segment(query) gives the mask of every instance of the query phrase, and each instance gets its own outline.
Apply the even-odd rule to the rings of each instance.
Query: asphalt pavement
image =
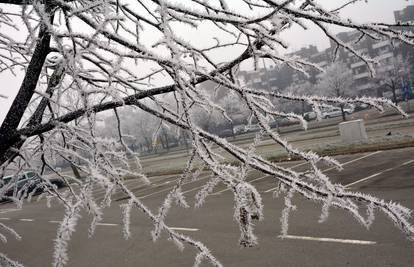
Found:
[[[222,185],[217,186],[213,195],[209,196],[203,207],[186,209],[173,207],[167,219],[167,224],[205,244],[225,266],[414,266],[414,242],[408,241],[392,222],[380,213],[369,231],[355,221],[351,215],[341,210],[331,210],[329,220],[324,223],[318,223],[322,207],[298,196],[293,199],[298,211],[293,212],[289,224],[289,235],[285,238],[280,237],[280,217],[283,206],[283,198],[274,198],[273,193],[276,186],[275,179],[252,171],[248,178],[262,194],[265,210],[265,220],[257,223],[255,232],[259,239],[259,246],[251,248],[242,248],[238,245],[239,233],[238,225],[233,220],[233,194]],[[88,239],[88,228],[91,218],[84,214],[69,246],[69,266],[193,266],[195,251],[190,247],[186,247],[182,253],[164,235],[157,243],[152,242],[150,232],[153,228],[149,220],[138,211],[133,214],[131,220],[131,229],[132,237],[128,240],[123,240],[119,205],[126,201],[125,196],[119,191],[111,207],[106,209],[103,222],[98,225],[96,234]],[[409,208],[414,210],[414,148],[401,149],[340,156],[335,157],[345,166],[341,172],[328,167],[321,168],[335,182],[341,183],[351,190],[357,190],[390,200],[399,202]],[[49,209],[44,200],[37,202],[27,203],[22,210],[18,210],[10,203],[3,203],[0,208],[0,222],[12,227],[24,238],[19,242],[10,237],[7,244],[0,244],[0,252],[28,266],[40,267],[52,265],[53,242],[58,225],[63,215],[62,207],[54,202]],[[138,180],[131,180],[127,182],[128,187],[149,207],[156,210],[172,187],[177,176],[168,176],[151,177],[152,185],[146,185]],[[204,173],[195,180],[184,185],[183,190],[189,202],[193,204],[193,197],[211,175]],[[306,170],[306,164],[301,161],[282,163],[297,170]],[[102,198],[104,193],[102,189],[95,189],[94,196],[98,199]]]

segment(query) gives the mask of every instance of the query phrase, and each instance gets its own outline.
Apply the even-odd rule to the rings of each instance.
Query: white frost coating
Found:
[[[128,203],[120,205],[122,213],[122,219],[123,225],[122,232],[125,239],[129,239],[131,235],[130,228],[130,219],[131,211],[133,203],[132,201],[128,201]]]
[[[16,261],[10,259],[5,255],[1,253],[0,254],[0,266],[5,267],[21,267],[25,266]]]
[[[281,235],[284,236],[288,234],[289,220],[289,216],[291,211],[295,211],[296,210],[296,206],[292,204],[292,199],[295,190],[292,187],[287,193],[284,199],[285,207],[282,212],[281,219],[280,217],[281,225]]]
[[[54,258],[53,267],[61,267],[66,265],[68,261],[68,243],[70,239],[72,234],[75,232],[75,228],[80,217],[78,205],[81,203],[77,203],[73,205],[69,204],[66,206],[65,215],[62,221],[59,226],[57,233],[57,236],[54,242],[55,243],[54,254]]]
[[[239,64],[252,59],[253,68],[258,68],[263,60],[271,61],[278,67],[284,65],[306,76],[315,71],[324,71],[318,65],[296,56],[279,54],[280,48],[290,48],[281,36],[294,25],[305,28],[310,23],[317,26],[337,47],[365,62],[374,75],[376,61],[361,53],[352,42],[346,44],[328,31],[330,24],[357,31],[366,38],[391,39],[396,42],[414,45],[414,34],[402,30],[413,23],[393,25],[373,23],[358,24],[340,16],[340,10],[346,8],[347,4],[331,11],[315,1],[299,0],[272,1],[264,0],[239,2],[252,10],[245,12],[231,0],[152,1],[100,0],[57,1],[35,1],[35,5],[25,5],[15,12],[4,12],[0,7],[0,27],[7,29],[0,32],[0,71],[17,74],[18,68],[36,68],[30,61],[39,43],[49,34],[52,47],[39,76],[24,117],[14,129],[0,128],[0,137],[9,138],[1,133],[16,133],[9,143],[20,141],[0,156],[2,177],[7,171],[16,175],[10,184],[0,188],[0,196],[13,201],[20,208],[24,203],[24,197],[33,195],[27,186],[10,196],[3,196],[17,181],[18,174],[32,168],[43,180],[38,186],[46,192],[46,205],[50,206],[51,201],[65,208],[65,215],[59,227],[54,249],[54,266],[70,265],[67,252],[69,242],[82,212],[91,219],[89,234],[93,234],[116,193],[121,192],[129,201],[121,206],[124,238],[131,238],[131,212],[140,212],[153,223],[152,237],[155,242],[163,235],[181,250],[188,246],[196,250],[194,266],[207,263],[216,266],[222,266],[205,245],[170,228],[166,222],[173,204],[186,209],[189,205],[182,186],[205,172],[206,178],[197,180],[204,183],[196,193],[194,205],[200,209],[218,185],[225,185],[234,196],[234,219],[240,230],[240,245],[252,246],[260,242],[254,232],[255,220],[263,220],[263,206],[260,194],[247,178],[250,171],[255,170],[272,178],[282,193],[286,193],[281,218],[282,236],[288,233],[289,215],[296,208],[292,201],[294,193],[321,204],[320,222],[326,221],[331,207],[344,209],[366,228],[370,227],[377,212],[383,212],[409,239],[414,240],[411,211],[394,202],[388,202],[362,193],[347,191],[341,184],[334,184],[319,168],[325,164],[341,170],[341,164],[334,159],[296,148],[270,126],[279,119],[298,121],[306,131],[308,125],[302,116],[282,110],[281,102],[309,104],[320,118],[323,107],[368,104],[381,112],[391,108],[406,117],[406,113],[389,100],[366,97],[347,98],[311,95],[308,89],[300,93],[284,92],[268,88],[258,89],[245,86],[238,78]],[[189,152],[186,166],[155,213],[126,186],[126,179],[135,178],[149,184],[147,170],[140,163],[141,153],[155,153],[168,149],[172,131],[176,137],[175,141]],[[310,167],[303,173],[282,167],[257,154],[257,148],[265,138],[284,148],[289,155],[306,161]],[[256,123],[260,129],[251,144],[244,146],[220,137],[212,130],[225,124],[238,125],[234,113],[247,118],[251,126]],[[61,190],[47,184],[46,173],[62,179],[68,186]],[[242,51],[238,57],[218,59],[215,55],[232,48],[236,51]],[[0,266],[21,266],[0,253]],[[214,27],[210,42],[200,43],[196,36],[210,37],[205,25]],[[27,34],[24,43],[8,32],[19,29]],[[113,110],[110,118],[104,118],[106,126],[101,126],[99,112]],[[0,229],[19,238],[7,225],[0,225]],[[177,29],[180,24],[189,34],[183,37]],[[142,40],[148,32],[155,36],[154,40]],[[211,88],[203,87],[202,82],[212,83]],[[96,189],[104,195],[100,198],[94,195]],[[64,170],[54,167],[60,164],[68,167]],[[2,230],[0,240],[7,241]],[[57,5],[50,8],[43,2]],[[137,152],[138,143],[142,151]]]

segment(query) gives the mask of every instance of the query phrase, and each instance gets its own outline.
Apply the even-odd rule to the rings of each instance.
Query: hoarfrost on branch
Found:
[[[354,43],[344,43],[330,32],[331,25],[359,31],[361,38],[388,39],[410,45],[414,44],[413,33],[403,30],[411,24],[390,25],[383,23],[356,23],[340,16],[340,10],[357,1],[353,0],[335,10],[328,10],[316,1],[302,0],[177,1],[157,0],[103,0],[99,1],[79,0],[0,0],[0,72],[16,74],[23,71],[25,75],[15,100],[0,129],[0,162],[2,173],[12,170],[15,177],[26,169],[34,169],[41,178],[47,169],[66,181],[66,177],[55,167],[55,160],[60,159],[70,163],[79,187],[69,185],[67,191],[58,191],[45,178],[40,186],[46,191],[48,206],[55,200],[65,207],[65,215],[59,227],[55,241],[54,266],[63,266],[68,264],[67,246],[79,220],[81,211],[86,211],[92,219],[89,235],[94,234],[95,226],[101,219],[104,208],[111,205],[111,199],[116,189],[123,191],[130,200],[121,206],[124,238],[134,238],[130,228],[131,212],[140,211],[154,223],[153,240],[157,240],[162,232],[181,249],[188,245],[196,250],[194,267],[205,261],[215,266],[222,266],[205,245],[170,228],[165,221],[172,204],[189,207],[180,187],[202,168],[207,168],[212,175],[196,195],[196,206],[200,208],[218,184],[225,184],[234,195],[234,219],[241,229],[240,246],[253,246],[260,241],[254,234],[253,218],[263,219],[263,207],[260,194],[246,179],[247,171],[253,169],[273,178],[284,195],[285,207],[281,215],[282,234],[286,236],[288,229],[289,213],[295,210],[293,195],[299,195],[321,204],[320,222],[327,219],[330,207],[342,208],[368,229],[377,212],[383,212],[409,239],[414,240],[414,229],[409,220],[411,211],[394,202],[387,202],[372,196],[346,190],[342,185],[333,183],[321,171],[319,163],[342,167],[336,160],[296,149],[269,126],[270,121],[280,117],[299,120],[306,129],[306,121],[299,115],[281,112],[274,99],[310,104],[319,115],[321,106],[367,104],[381,111],[386,107],[391,107],[406,116],[403,110],[389,100],[364,97],[356,98],[324,97],[250,88],[242,84],[237,77],[240,64],[247,62],[257,69],[262,59],[271,61],[278,66],[285,64],[299,72],[306,74],[311,67],[322,71],[317,65],[300,58],[279,53],[280,49],[290,47],[280,36],[295,25],[306,28],[309,23],[317,27],[339,48],[347,50],[366,63],[374,76],[375,60],[367,57],[353,48]],[[123,117],[117,112],[127,106],[157,118],[157,130],[152,137],[153,143],[165,129],[185,134],[191,141],[191,155],[182,174],[156,214],[151,210],[125,186],[124,177],[134,176],[149,182],[137,154],[127,145],[128,134],[123,132]],[[217,136],[197,125],[197,113],[204,112],[231,121],[225,103],[212,100],[213,92],[204,92],[198,85],[207,81],[213,82],[226,90],[226,95],[234,97],[258,123],[261,129],[251,146],[246,149]],[[284,168],[258,155],[254,147],[264,138],[270,138],[275,144],[284,147],[288,153],[309,162],[311,169],[305,174]],[[97,130],[98,114],[105,111],[112,112],[116,117],[115,138],[103,138]],[[0,188],[0,194],[21,206],[28,192],[17,192],[12,196],[5,196],[5,191],[18,179],[14,177],[9,184]],[[103,188],[106,193],[103,201],[94,200],[92,192],[95,188]],[[231,155],[237,163],[230,165],[224,161],[217,148]],[[22,266],[0,253],[0,261],[8,266]],[[237,56],[224,58],[216,56],[230,49],[240,52]],[[188,32],[193,36],[201,35],[210,41],[198,42],[182,33]],[[19,235],[3,224],[0,231]],[[26,35],[17,39],[16,30]],[[83,173],[85,178],[81,181],[79,173]],[[6,97],[0,94],[0,102]]]

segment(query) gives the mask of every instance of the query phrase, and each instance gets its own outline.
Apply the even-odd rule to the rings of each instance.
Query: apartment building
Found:
[[[335,42],[331,41],[331,46],[327,49],[319,52],[316,46],[304,47],[297,51],[286,55],[288,57],[298,57],[318,65],[323,68],[327,67],[332,61],[334,52],[336,51],[336,60],[345,63],[351,70],[353,75],[355,95],[383,96],[386,89],[378,78],[373,78],[370,70],[366,63],[355,55],[350,51],[342,48],[337,51]],[[369,57],[376,59],[379,64],[375,65],[374,69],[377,77],[383,77],[389,75],[395,75],[395,62],[397,58],[402,58],[407,59],[414,67],[414,49],[410,46],[399,43],[393,43],[389,40],[375,40],[367,36],[363,36],[357,31],[340,32],[335,37],[345,43],[349,43],[357,52]],[[283,90],[291,84],[300,84],[306,82],[315,83],[322,77],[321,73],[314,69],[308,69],[309,73],[308,77],[284,65],[280,67],[268,69],[263,68],[256,71],[246,72],[241,72],[240,75],[246,84],[255,88]],[[398,11],[394,12],[396,22],[403,22],[414,21],[414,4]],[[412,84],[412,74],[404,79]],[[357,44],[354,40],[358,40]]]

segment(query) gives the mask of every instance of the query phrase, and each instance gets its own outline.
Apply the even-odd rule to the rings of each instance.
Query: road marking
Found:
[[[403,166],[404,166],[414,162],[414,160],[411,160],[406,162],[402,164],[400,165]]]
[[[102,226],[118,226],[118,224],[108,223],[98,223],[95,225]],[[62,221],[51,220],[47,222],[51,223],[60,224],[61,222]]]
[[[169,191],[173,189],[175,187],[171,187],[158,191],[142,196],[138,197],[138,199],[143,199],[153,195],[167,191]],[[123,199],[129,199],[129,197],[125,198],[120,198]]]
[[[136,184],[137,185],[146,185],[146,183],[140,178],[135,178],[133,179],[129,179],[124,181],[124,184],[128,186],[129,187]],[[155,181],[165,179],[174,178],[177,176],[175,175],[169,175],[167,176],[156,176],[155,178],[149,179],[151,183],[147,185],[153,186],[156,185],[162,185],[160,184],[154,184]],[[106,189],[104,188],[98,188],[93,191],[93,194],[97,194],[100,196],[94,196],[97,198],[104,196],[106,192]]]
[[[0,220],[10,220],[10,218],[0,218]]]
[[[98,223],[95,225],[104,226],[118,226],[118,224],[106,223]]]
[[[176,187],[174,186],[167,188],[162,190],[151,193],[140,197],[137,198],[140,199],[146,198],[153,195],[167,191],[171,190]],[[185,183],[181,184],[184,185],[185,185],[193,183],[207,179],[211,177],[212,176],[208,176],[203,178],[202,178],[192,181]],[[184,194],[195,190],[203,187],[202,185],[201,187],[197,187],[186,191],[182,192]],[[126,199],[128,198],[121,198],[117,200],[121,200]]]
[[[0,210],[0,214],[11,212],[20,210],[22,209],[11,208],[13,209],[4,209]]]
[[[33,219],[19,219],[19,221],[29,222],[33,222],[35,220]]]
[[[269,189],[265,191],[264,192],[264,193],[268,193],[274,191],[280,187],[278,186],[276,187],[274,187]]]
[[[379,151],[373,152],[364,156],[351,160],[341,164],[343,166],[347,165],[352,163],[366,158],[377,154],[382,152],[380,149]],[[324,172],[329,171],[336,168],[337,167],[331,167],[323,171]]]
[[[193,228],[189,228],[173,227],[169,227],[169,229],[179,231],[190,231],[192,232],[199,231],[199,229]]]
[[[389,168],[380,172],[374,174],[356,181],[345,185],[345,188],[348,188],[354,185],[365,181],[371,179],[384,173],[392,170],[397,169],[401,167],[409,164],[414,162],[414,160],[410,160],[410,161],[405,162],[395,167],[391,168]]]
[[[331,242],[348,244],[363,245],[374,245],[378,243],[374,241],[355,240],[349,239],[324,238],[314,237],[305,236],[287,235],[279,235],[278,237],[282,239],[286,239],[303,240],[311,241],[326,242]]]
[[[380,150],[366,155],[349,161],[343,163],[340,165],[344,166],[349,164],[363,159],[374,155],[383,152]],[[263,192],[268,193],[274,191],[280,187],[278,185],[277,187],[271,188]],[[322,171],[323,172],[329,171],[336,168],[337,167],[331,167]],[[382,173],[379,173],[377,174],[374,175],[377,176],[381,174]],[[345,187],[349,186],[350,185],[345,185]],[[372,178],[371,176],[370,178]]]
[[[260,177],[259,177],[250,181],[247,181],[248,183],[252,183],[256,181],[264,179],[268,177],[271,177],[271,175],[265,175]],[[219,195],[224,192],[229,190],[232,188],[227,188],[225,189],[224,189],[220,191],[210,194],[212,195]]]
[[[250,183],[255,182],[259,180],[266,179],[264,178],[272,177],[272,175],[266,175],[259,177],[250,181],[246,181]],[[230,188],[225,188],[227,189],[224,189],[220,191],[210,194],[212,195],[219,195],[224,192],[230,190]],[[290,168],[292,169],[306,164],[309,163],[305,161],[305,162],[300,163],[291,167]]]
[[[381,172],[379,172],[369,176],[356,181],[348,184],[344,186],[346,187],[345,188],[351,187],[351,186],[362,182],[370,179],[380,175],[388,171],[393,169],[391,168],[388,169]]]

